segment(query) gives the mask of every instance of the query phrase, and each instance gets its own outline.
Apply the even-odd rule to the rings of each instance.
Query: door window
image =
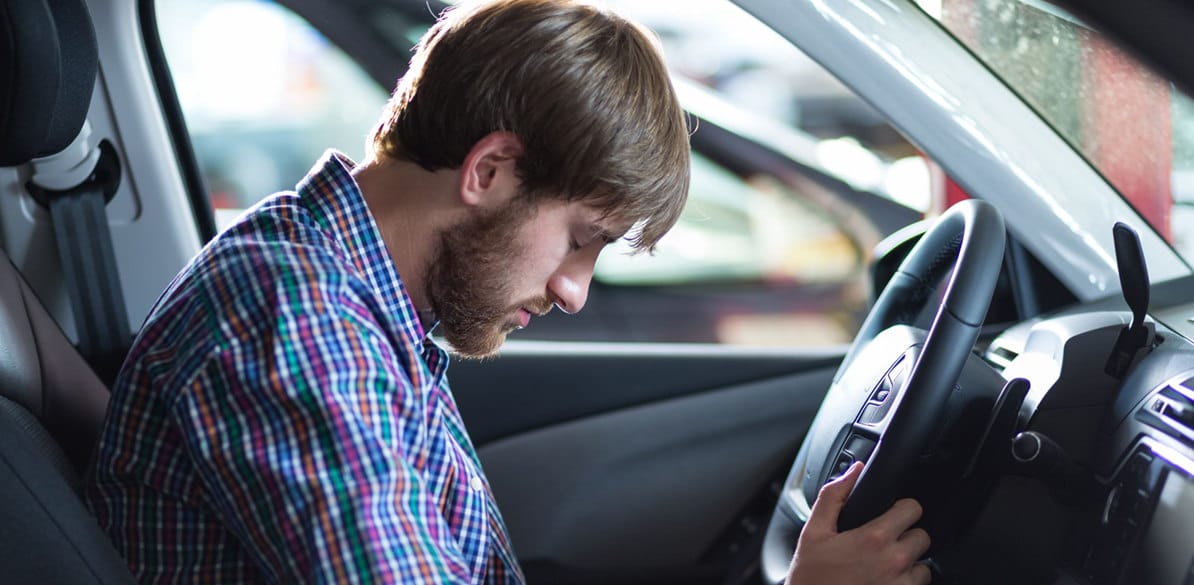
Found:
[[[697,342],[746,344],[819,345],[849,342],[866,311],[864,268],[878,239],[920,216],[929,205],[929,172],[914,148],[859,99],[775,33],[725,0],[608,3],[658,32],[685,105],[697,123],[689,202],[676,228],[660,242],[656,256],[629,256],[624,248],[607,251],[597,266],[588,307],[576,318],[556,312],[516,336],[525,339]],[[434,18],[423,0],[400,0],[371,8],[358,3],[328,4],[309,23],[281,3],[244,0],[192,0],[157,3],[162,39],[200,165],[221,227],[263,196],[292,188],[327,147],[336,148],[359,160],[395,79],[371,77],[367,72],[388,71],[408,58],[411,44]],[[392,44],[393,53],[349,55],[322,36],[320,18],[342,23],[348,18],[364,33]]]
[[[271,193],[292,189],[327,148],[336,148],[357,161],[363,156],[367,132],[376,121],[389,94],[363,72],[356,63],[300,17],[284,7],[271,2],[236,0],[188,0],[156,3],[162,40],[195,150],[217,218],[218,228],[223,228],[244,209]]]

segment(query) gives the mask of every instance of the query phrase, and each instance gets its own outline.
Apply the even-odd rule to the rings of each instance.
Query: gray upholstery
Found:
[[[7,257],[0,251],[0,581],[7,584],[113,584],[134,582],[127,568],[80,499],[77,484],[101,425],[109,393],[58,329]]]
[[[130,584],[135,582],[127,568],[74,491],[68,480],[51,462],[45,446],[19,424],[13,424],[7,413],[0,416],[0,576],[0,580],[9,585],[31,584]]]
[[[34,416],[54,438],[77,472],[82,472],[91,454],[106,408],[108,392],[41,305],[8,258],[0,252],[0,395],[11,400]]]
[[[82,481],[80,475],[43,425],[27,410],[6,397],[0,396],[0,426],[17,430],[22,436],[21,444],[26,446],[33,452],[41,455],[43,460],[53,472],[62,477],[75,492],[82,493]]]

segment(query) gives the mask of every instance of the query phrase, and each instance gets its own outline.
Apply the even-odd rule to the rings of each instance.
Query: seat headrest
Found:
[[[86,118],[98,70],[96,36],[84,0],[0,0],[0,166],[13,166],[23,164],[35,158],[56,153],[67,147],[78,134]]]

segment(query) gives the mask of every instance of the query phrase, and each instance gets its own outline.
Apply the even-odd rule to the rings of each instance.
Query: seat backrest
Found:
[[[0,251],[0,416],[32,430],[31,436],[43,443],[53,465],[74,486],[86,466],[99,433],[105,411],[109,393],[45,310],[8,257]],[[45,437],[36,437],[36,433],[45,433]]]
[[[79,479],[97,437],[109,393],[42,307],[6,255],[0,252],[0,577],[5,584],[134,583],[130,572],[79,497]]]
[[[134,583],[130,572],[79,497],[79,479],[95,445],[108,401],[108,391],[45,310],[8,257],[0,251],[0,583]],[[84,124],[98,70],[94,30],[84,0],[0,0],[0,166],[21,166],[36,157],[54,154],[70,145]]]

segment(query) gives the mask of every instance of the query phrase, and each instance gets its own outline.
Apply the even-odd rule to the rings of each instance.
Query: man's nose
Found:
[[[596,257],[590,258],[578,258],[574,261],[566,264],[551,277],[548,284],[549,292],[556,306],[565,313],[572,314],[579,312],[585,304],[593,273]]]

